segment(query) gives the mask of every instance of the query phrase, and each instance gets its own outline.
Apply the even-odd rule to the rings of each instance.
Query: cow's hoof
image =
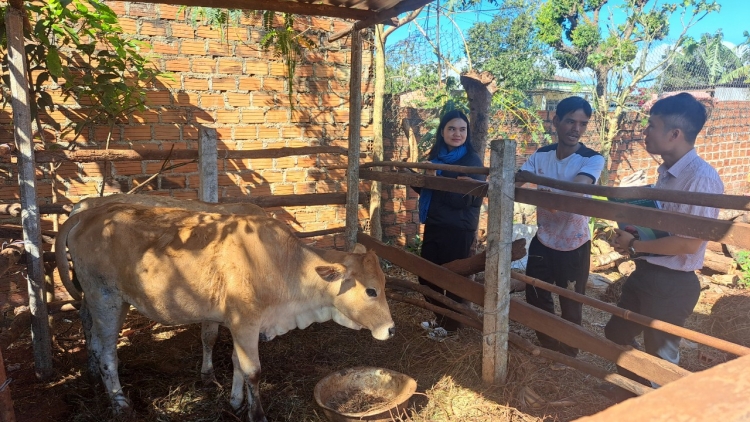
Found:
[[[218,382],[213,371],[206,373],[201,373],[201,379],[205,387],[216,387],[219,389],[223,389],[222,385]]]

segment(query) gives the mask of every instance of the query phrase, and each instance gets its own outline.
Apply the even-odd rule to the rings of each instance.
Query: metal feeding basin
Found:
[[[314,396],[317,403],[323,410],[330,421],[335,422],[364,421],[390,421],[405,412],[409,404],[409,400],[416,390],[416,380],[404,374],[384,368],[366,367],[355,367],[342,370],[329,374],[318,382],[314,390]]]

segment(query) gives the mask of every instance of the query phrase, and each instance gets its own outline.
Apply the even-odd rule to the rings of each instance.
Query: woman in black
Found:
[[[482,197],[422,188],[414,188],[420,195],[419,204],[420,220],[424,225],[423,241],[421,251],[422,257],[436,264],[441,265],[455,260],[469,258],[478,226]],[[471,144],[468,119],[463,112],[455,110],[445,114],[441,119],[436,136],[436,141],[428,156],[430,162],[463,166],[482,167],[483,163]],[[485,181],[485,175],[469,174],[437,170],[436,175],[456,179]],[[454,320],[437,314],[436,324],[448,331],[455,331],[460,324]],[[444,290],[419,277],[419,282],[455,300],[460,301],[460,297]],[[442,306],[439,302],[426,298],[432,304]]]

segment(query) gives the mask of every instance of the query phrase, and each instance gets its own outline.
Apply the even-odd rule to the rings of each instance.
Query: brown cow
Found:
[[[179,208],[192,211],[224,214],[251,215],[268,216],[262,208],[252,203],[230,203],[224,204],[210,203],[197,200],[180,199],[158,195],[130,194],[115,194],[110,196],[85,198],[74,205],[70,213],[71,216],[85,210],[113,203],[119,203],[134,204],[155,207]],[[219,324],[211,321],[203,321],[201,329],[201,337],[203,352],[201,378],[205,384],[219,384],[216,380],[212,360],[213,348],[218,337]],[[75,300],[81,300],[81,295],[74,283],[66,284],[70,281],[70,277],[62,278],[62,280],[70,294]],[[89,371],[93,374],[99,372],[92,359],[89,363]]]
[[[56,240],[56,251],[61,277],[69,277],[64,256],[67,244],[83,290],[82,315],[90,315],[89,353],[98,366],[116,413],[131,412],[131,403],[122,391],[117,372],[116,342],[130,304],[149,318],[168,326],[208,321],[229,327],[234,343],[233,361],[234,369],[230,404],[237,411],[246,405],[249,421],[265,421],[258,390],[259,372],[258,341],[261,336],[269,340],[294,328],[304,328],[315,322],[331,320],[353,329],[368,328],[376,339],[385,340],[393,336],[395,330],[385,297],[385,279],[375,254],[358,245],[354,253],[318,249],[302,244],[285,224],[266,216],[254,215],[239,216],[113,203],[75,214],[62,225]]]

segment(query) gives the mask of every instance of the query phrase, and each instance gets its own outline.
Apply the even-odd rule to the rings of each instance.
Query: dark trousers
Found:
[[[646,316],[676,325],[681,326],[692,313],[700,295],[700,282],[695,272],[676,271],[640,260],[636,260],[636,269],[628,278],[624,284],[618,306]],[[619,345],[630,345],[642,331],[644,335],[644,344],[646,352],[675,364],[679,364],[679,351],[680,337],[634,323],[613,315],[605,328],[605,336]],[[618,373],[647,385],[652,385],[649,381],[619,366]]]
[[[468,231],[437,226],[426,224],[424,230],[423,241],[421,251],[421,257],[436,264],[441,265],[459,259],[469,258],[471,251],[471,247],[475,238],[475,231]],[[449,331],[454,331],[459,327],[459,323],[453,319],[440,315],[436,315],[437,324]],[[438,292],[458,302],[462,300],[460,297],[437,286],[424,279],[419,278],[419,283],[425,285]],[[425,300],[429,303],[445,308],[448,308],[433,299],[425,297]]]
[[[528,255],[528,262],[526,272],[528,276],[568,289],[570,283],[574,283],[572,290],[581,294],[585,293],[590,267],[590,261],[591,241],[586,242],[578,248],[570,251],[560,251],[544,246],[535,235],[530,244]],[[526,285],[526,299],[527,303],[551,313],[555,313],[553,300],[551,292]],[[562,318],[578,325],[582,323],[582,304],[563,297],[559,297],[562,314]],[[537,331],[537,337],[542,347],[557,351],[575,357],[579,350],[541,332]]]

